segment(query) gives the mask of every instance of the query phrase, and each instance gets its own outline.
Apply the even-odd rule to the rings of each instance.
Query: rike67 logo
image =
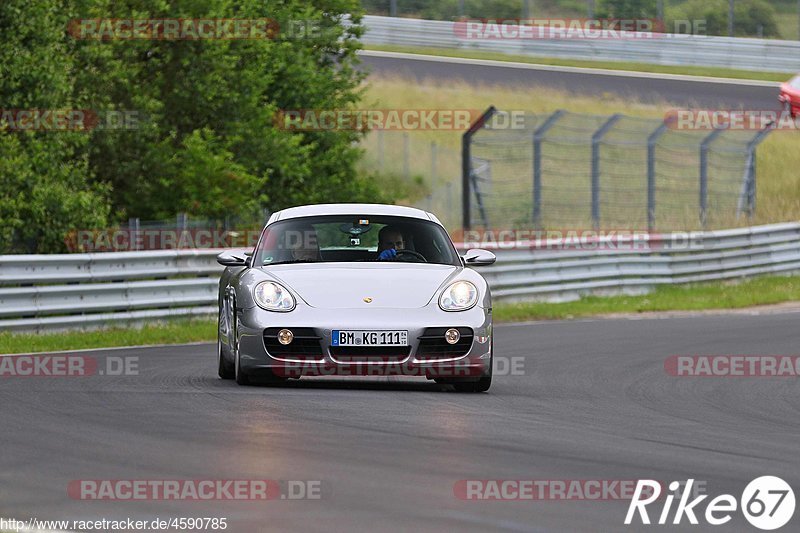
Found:
[[[677,494],[679,500],[670,524],[679,525],[684,517],[693,525],[699,524],[698,515],[709,525],[724,525],[731,521],[738,507],[751,525],[761,530],[776,530],[791,521],[795,508],[795,495],[790,485],[780,478],[772,476],[762,476],[750,482],[744,490],[739,501],[731,494],[722,494],[707,502],[704,513],[700,513],[700,505],[709,495],[700,495],[691,500],[693,479],[689,479],[685,485],[685,490],[681,490],[682,484],[677,481],[670,482],[669,489],[672,493],[665,496],[656,524],[663,525],[669,523],[672,505]],[[647,506],[659,500],[662,490],[661,484],[653,480],[638,480],[624,523],[630,525],[637,514],[642,524],[651,524]]]

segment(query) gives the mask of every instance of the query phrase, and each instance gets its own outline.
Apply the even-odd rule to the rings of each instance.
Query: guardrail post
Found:
[[[600,220],[600,208],[599,203],[600,187],[599,144],[603,137],[623,115],[614,113],[592,136],[591,184],[592,204],[592,216],[593,226],[595,230],[599,230]]]
[[[541,144],[544,137],[554,124],[565,114],[565,110],[557,110],[549,117],[545,121],[541,126],[534,131],[533,140],[533,216],[534,229],[541,229],[541,193],[542,179],[541,160],[542,156],[541,151]]]
[[[138,251],[139,249],[139,239],[138,239],[140,227],[140,218],[129,218],[128,224],[129,234],[129,242],[132,246],[132,249]]]
[[[494,106],[490,106],[470,127],[462,136],[462,226],[463,230],[467,230],[471,229],[470,202],[471,178],[472,171],[471,162],[471,142],[472,138],[477,131],[481,129],[497,110]]]
[[[655,211],[656,207],[655,184],[655,164],[656,146],[659,139],[667,130],[667,125],[664,121],[648,138],[647,145],[648,149],[647,156],[647,209],[648,231],[652,233],[655,229]]]
[[[707,208],[708,186],[708,152],[710,144],[725,130],[722,129],[716,129],[703,139],[700,146],[700,166],[699,199],[700,219],[701,227],[705,230],[707,221]]]

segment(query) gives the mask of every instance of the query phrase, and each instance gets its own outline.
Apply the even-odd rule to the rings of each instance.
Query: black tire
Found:
[[[235,367],[235,380],[238,385],[245,386],[250,384],[249,376],[247,374],[240,366],[240,355],[237,349],[235,354],[235,358],[236,362]]]
[[[218,337],[218,374],[221,379],[226,380],[233,379],[235,376],[235,371],[234,366],[226,360],[222,351],[222,344]]]
[[[454,387],[457,392],[474,393],[487,392],[491,386],[493,370],[493,357],[494,353],[493,342],[493,337],[492,335],[491,346],[491,354],[488,374],[475,381],[456,381],[449,383]]]
[[[476,381],[470,382],[453,382],[452,385],[457,392],[473,393],[484,392],[488,391],[491,385],[492,377],[490,376],[485,376]]]

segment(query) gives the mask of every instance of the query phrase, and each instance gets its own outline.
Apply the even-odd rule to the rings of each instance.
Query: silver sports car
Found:
[[[220,377],[243,385],[257,379],[270,384],[304,376],[420,376],[453,386],[457,391],[484,392],[491,386],[493,341],[490,291],[484,278],[469,267],[492,264],[496,258],[491,252],[475,248],[460,256],[443,226],[433,214],[409,207],[371,204],[327,204],[291,208],[272,214],[252,252],[227,251],[218,255],[218,262],[226,267],[219,288],[218,365]]]

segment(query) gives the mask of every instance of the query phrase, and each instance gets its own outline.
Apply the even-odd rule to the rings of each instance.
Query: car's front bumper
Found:
[[[304,306],[288,313],[268,312],[257,307],[241,310],[238,316],[237,335],[241,369],[248,373],[257,374],[259,370],[268,370],[275,374],[290,377],[314,375],[337,376],[359,376],[405,375],[444,379],[455,378],[476,378],[491,374],[492,325],[491,312],[479,306],[460,312],[444,312],[434,304],[418,309],[320,309]],[[386,356],[380,348],[358,356],[337,356],[331,348],[331,331],[352,330],[408,330],[409,349],[406,354]],[[319,338],[320,351],[314,354],[279,356],[270,353],[265,345],[264,333],[267,328],[311,328]],[[471,328],[473,334],[472,343],[463,355],[431,357],[420,351],[420,338],[427,328]]]

